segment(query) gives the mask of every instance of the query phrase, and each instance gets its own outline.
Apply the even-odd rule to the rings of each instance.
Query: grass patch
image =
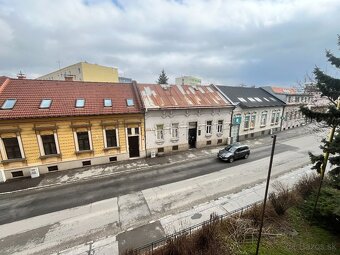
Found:
[[[314,225],[311,226],[302,214],[300,210],[294,207],[287,210],[286,220],[292,229],[296,230],[296,234],[279,237],[272,239],[262,238],[259,254],[268,255],[297,255],[295,254],[304,255],[340,255],[339,244],[340,246],[340,238],[335,236],[330,232],[318,226]],[[245,244],[241,246],[241,250],[239,254],[242,255],[255,254],[256,248],[256,242],[249,244]]]

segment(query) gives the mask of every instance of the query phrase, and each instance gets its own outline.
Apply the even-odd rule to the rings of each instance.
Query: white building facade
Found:
[[[237,107],[234,111],[233,116],[234,123],[237,123],[239,121],[236,119],[240,118],[239,130],[238,135],[240,141],[250,138],[271,134],[280,131],[282,112],[283,114],[283,107],[277,106],[279,107],[270,107],[250,108],[246,108],[242,109],[241,107]]]
[[[231,132],[232,142],[241,141],[250,138],[271,134],[280,130],[283,111],[285,104],[279,99],[260,88],[238,87],[230,86],[216,86],[226,98],[233,103],[236,107],[233,112]]]
[[[262,88],[267,91],[276,97],[282,100],[286,104],[283,115],[282,122],[281,130],[285,130],[301,126],[301,125],[305,125],[308,121],[305,117],[300,110],[300,106],[306,106],[311,103],[312,97],[310,94],[298,92],[296,88],[267,87]]]
[[[192,148],[200,148],[208,146],[227,144],[230,140],[230,128],[232,113],[234,106],[221,95],[215,88],[208,86],[204,86],[197,88],[191,86],[171,85],[165,87],[161,85],[149,85],[139,84],[138,86],[145,109],[145,126],[146,148],[147,156],[186,150]]]

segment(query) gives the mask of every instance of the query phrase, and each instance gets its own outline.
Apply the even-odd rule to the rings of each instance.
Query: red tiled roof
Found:
[[[187,108],[219,108],[228,107],[232,104],[226,100],[213,86],[203,86],[199,85],[195,86],[185,85],[165,85],[167,86],[156,84],[138,84],[137,86],[140,92],[143,103],[145,108],[151,109],[170,108],[178,108],[182,109]]]
[[[293,88],[276,87],[275,87],[272,87],[273,92],[279,94],[297,94],[297,89]]]
[[[99,82],[60,81],[36,80],[22,79],[8,79],[7,81],[0,76],[0,108],[7,99],[16,99],[17,101],[13,109],[9,110],[4,110],[0,109],[0,119],[34,118],[43,117],[82,116],[128,113],[141,113],[141,107],[140,102],[133,84],[127,84]],[[50,109],[39,109],[40,104],[42,99],[52,99],[52,103]],[[85,99],[85,108],[75,108],[75,99],[80,98]],[[104,107],[103,101],[106,97],[112,99],[112,107]],[[134,100],[134,106],[127,106],[126,99],[131,98]]]

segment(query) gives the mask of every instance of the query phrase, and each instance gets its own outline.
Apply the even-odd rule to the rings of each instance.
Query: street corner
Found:
[[[164,237],[165,233],[161,223],[159,222],[161,221],[156,221],[150,223],[131,230],[118,234],[116,238],[118,242],[119,252],[122,253],[127,250],[132,249],[134,249],[145,245],[159,239]]]

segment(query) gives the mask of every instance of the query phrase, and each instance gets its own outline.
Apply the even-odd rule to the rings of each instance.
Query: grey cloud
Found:
[[[60,60],[62,67],[83,60],[90,62],[118,67],[125,76],[129,76],[141,82],[154,82],[163,67],[173,82],[175,77],[181,75],[197,75],[205,81],[223,84],[237,84],[242,83],[258,85],[267,84],[276,84],[289,85],[304,77],[316,64],[322,67],[326,65],[324,54],[324,48],[335,49],[338,31],[340,3],[334,0],[309,1],[305,0],[265,1],[258,2],[250,0],[240,2],[230,1],[105,1],[70,1],[66,0],[56,1],[37,0],[27,1],[19,1],[0,0],[0,32],[7,40],[0,40],[0,74],[14,76],[21,69],[31,78],[52,71],[58,67],[57,61]]]

